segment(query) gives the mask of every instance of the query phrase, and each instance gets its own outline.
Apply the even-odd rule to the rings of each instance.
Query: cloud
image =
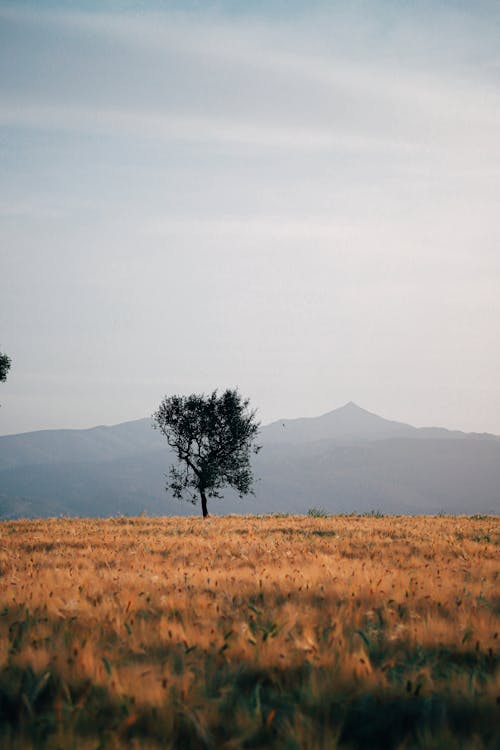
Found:
[[[489,79],[464,74],[461,64],[439,68],[429,65],[424,46],[419,57],[414,54],[410,60],[376,57],[347,49],[337,33],[328,53],[322,44],[317,51],[301,39],[300,27],[267,25],[255,19],[245,23],[218,17],[188,14],[113,14],[66,11],[29,13],[10,7],[2,11],[5,19],[19,26],[27,41],[42,34],[44,27],[57,28],[52,47],[47,46],[30,62],[30,50],[8,78],[4,83],[0,119],[6,125],[111,133],[158,139],[226,143],[268,148],[326,151],[345,150],[371,151],[423,149],[462,152],[462,160],[485,157],[498,161],[493,149],[500,126],[500,93]],[[387,43],[399,50],[401,43],[397,35]],[[67,62],[61,69],[59,62],[65,55]]]
[[[302,3],[300,12],[268,10],[273,4],[260,4],[261,10],[230,14],[224,1],[201,11],[161,12],[46,10],[46,4],[0,4],[1,244],[5,249],[0,282],[7,320],[2,340],[16,355],[20,374],[8,387],[21,388],[23,366],[34,376],[47,370],[62,373],[69,393],[83,371],[89,377],[89,400],[103,381],[117,384],[99,400],[100,421],[126,419],[130,390],[119,390],[124,375],[155,385],[161,372],[181,390],[229,380],[262,390],[274,415],[281,392],[296,401],[278,409],[298,415],[327,409],[346,395],[385,412],[398,391],[401,404],[412,404],[404,418],[425,421],[425,408],[435,382],[447,383],[457,404],[472,382],[482,383],[492,404],[498,405],[498,349],[494,345],[498,318],[500,149],[500,91],[498,83],[498,30],[480,2],[462,12],[456,3]],[[71,424],[91,418],[68,397],[58,419]],[[57,403],[59,383],[47,384],[46,409]],[[348,392],[356,382],[362,392]]]
[[[268,149],[287,149],[305,151],[353,151],[360,152],[379,148],[403,151],[415,147],[412,143],[395,141],[389,138],[357,135],[325,128],[283,126],[257,121],[253,122],[230,117],[222,118],[199,116],[184,116],[156,111],[125,109],[112,109],[57,105],[33,105],[28,102],[4,100],[0,104],[0,123],[6,126],[18,126],[41,130],[61,130],[100,133],[112,136],[118,133],[161,141],[212,142],[260,147]]]

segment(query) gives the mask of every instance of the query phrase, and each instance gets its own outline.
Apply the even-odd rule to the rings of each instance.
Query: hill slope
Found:
[[[395,513],[436,513],[441,511],[459,513],[500,512],[500,440],[492,436],[479,437],[437,428],[420,429],[381,418],[351,403],[318,418],[278,421],[262,428],[261,437],[263,448],[254,461],[256,481],[255,496],[241,500],[228,491],[223,500],[210,503],[214,513],[306,512],[311,506],[320,506],[331,512],[367,511],[374,509]],[[172,459],[163,437],[145,419],[109,427],[98,427],[88,430],[55,430],[0,437],[0,517],[48,516],[62,514],[92,516],[141,513],[185,515],[198,512],[189,504],[176,501],[166,495],[164,476]]]
[[[135,454],[164,446],[161,434],[152,429],[151,419],[142,419],[110,426],[99,426],[88,429],[44,430],[13,435],[0,436],[0,470],[17,466],[110,460]]]
[[[438,439],[461,439],[469,437],[496,437],[488,434],[480,435],[433,427],[417,428],[408,424],[385,419],[360,407],[353,402],[349,402],[344,406],[318,417],[280,420],[263,427],[262,438],[265,443],[304,443],[327,439],[342,442],[352,442],[382,440],[391,438]]]

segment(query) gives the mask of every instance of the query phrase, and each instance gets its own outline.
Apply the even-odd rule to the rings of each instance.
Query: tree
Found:
[[[6,382],[7,374],[11,366],[11,360],[8,355],[4,354],[5,353],[0,352],[0,382]]]
[[[218,397],[216,390],[208,396],[194,394],[187,396],[166,396],[153,416],[154,427],[162,432],[177,458],[177,465],[171,467],[166,489],[171,489],[175,497],[182,498],[186,493],[193,504],[200,498],[203,517],[208,517],[207,498],[221,497],[219,490],[226,485],[233,487],[241,497],[252,492],[253,478],[250,459],[252,453],[257,453],[260,447],[254,444],[259,428],[259,423],[255,421],[255,411],[249,410],[249,399],[243,399],[238,391],[228,389]]]

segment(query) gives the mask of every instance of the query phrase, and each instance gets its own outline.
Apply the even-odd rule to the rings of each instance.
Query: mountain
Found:
[[[283,420],[279,420],[266,426],[262,430],[262,439],[268,443],[282,442],[291,443],[304,443],[326,439],[344,442],[351,442],[381,440],[393,438],[415,438],[454,439],[476,436],[476,433],[469,434],[458,431],[452,431],[441,428],[417,428],[405,423],[388,420],[370,412],[360,407],[353,402],[349,402],[344,406],[318,417]]]
[[[277,421],[262,428],[260,438],[263,448],[254,461],[256,495],[242,500],[229,491],[221,501],[212,501],[211,510],[215,513],[307,512],[310,507],[319,506],[331,512],[341,512],[379,510],[392,513],[452,513],[500,512],[500,439],[494,436],[449,431],[442,428],[420,428],[384,419],[351,403],[319,417]],[[107,427],[101,426],[86,430],[51,430],[0,437],[0,517],[7,518],[57,515],[61,514],[95,516],[139,513],[185,515],[198,512],[190,504],[177,501],[165,494],[165,474],[173,458],[162,435],[153,429],[149,418]]]
[[[99,426],[88,429],[80,429],[44,430],[13,435],[0,436],[0,471],[18,466],[77,462],[100,461],[135,455],[137,453],[163,447],[164,441],[159,432],[152,429],[151,419],[143,419],[110,426]]]

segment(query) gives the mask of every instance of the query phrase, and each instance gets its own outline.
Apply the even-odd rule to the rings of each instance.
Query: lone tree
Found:
[[[154,427],[160,430],[175,453],[178,464],[170,468],[169,481],[165,489],[172,489],[174,497],[181,498],[186,494],[193,504],[200,498],[203,517],[208,517],[207,498],[221,497],[219,490],[226,485],[233,487],[242,496],[252,492],[253,477],[250,461],[251,453],[257,453],[260,447],[254,444],[259,428],[259,423],[255,421],[255,411],[249,410],[249,399],[243,399],[238,391],[228,389],[218,397],[216,390],[209,395],[166,396],[153,416]]]
[[[0,352],[0,382],[6,382],[7,374],[10,368],[11,364],[11,360],[8,355],[4,354],[5,353]]]

